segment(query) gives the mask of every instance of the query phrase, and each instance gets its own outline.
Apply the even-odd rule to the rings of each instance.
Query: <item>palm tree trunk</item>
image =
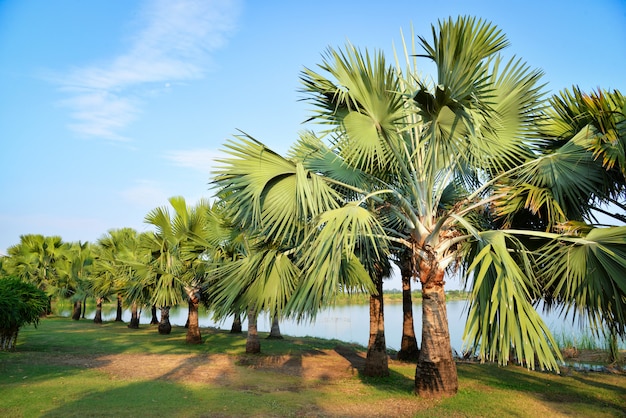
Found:
[[[189,344],[202,344],[202,338],[199,326],[198,309],[199,308],[200,296],[198,291],[195,287],[188,292],[188,306],[189,304],[188,321],[187,319],[188,324],[186,338],[186,342]]]
[[[86,303],[87,299],[86,295],[83,299],[82,306],[82,310],[81,315],[82,319],[85,319],[86,307]]]
[[[150,324],[153,325],[159,324],[159,320],[157,317],[157,309],[155,305],[152,305],[151,310],[151,316],[152,316]]]
[[[19,327],[11,327],[9,328],[0,328],[0,351],[14,351],[19,329]]]
[[[122,297],[119,293],[117,296],[117,304],[116,317],[115,321],[118,322],[123,322],[122,315]]]
[[[444,288],[444,271],[438,268],[436,261],[429,263],[423,260],[420,264],[420,280],[422,284],[422,341],[415,374],[415,393],[424,397],[439,397],[445,395],[454,395],[458,389],[458,381],[456,365],[453,359],[448,325],[446,304]]]
[[[400,350],[397,354],[398,360],[407,361],[413,361],[417,360],[419,353],[414,327],[413,311],[411,291],[411,275],[410,270],[408,271],[402,270],[402,277],[403,309],[403,320],[402,337]]]
[[[367,353],[364,370],[364,375],[369,376],[389,376],[388,359],[384,329],[384,313],[383,292],[382,277],[376,277],[377,294],[370,295],[370,334]]]
[[[242,328],[241,315],[238,313],[234,315],[233,323],[232,324],[230,333],[242,333]]]
[[[72,318],[74,320],[79,320],[81,315],[82,309],[82,303],[79,299],[74,302]]]
[[[278,316],[274,315],[272,319],[272,323],[270,333],[268,337],[266,338],[271,339],[283,339],[283,337],[280,330]]]
[[[51,315],[53,313],[52,304],[52,296],[48,296],[48,304],[45,315]]]
[[[167,307],[162,307],[160,308],[161,314],[161,318],[158,327],[158,333],[164,335],[170,334],[171,332],[172,327],[169,318],[169,314],[170,308],[169,306]]]
[[[254,305],[248,309],[248,328],[246,344],[246,353],[251,354],[256,354],[261,352],[261,348],[260,341],[258,334],[257,325],[257,318],[258,314]]]
[[[140,321],[138,311],[138,307],[137,302],[133,302],[131,306],[131,317],[130,321],[128,325],[128,328],[134,329],[138,329],[139,327],[139,323]]]
[[[102,304],[103,298],[97,296],[96,301],[96,311],[94,317],[94,323],[98,324],[102,324],[103,323],[102,316]]]

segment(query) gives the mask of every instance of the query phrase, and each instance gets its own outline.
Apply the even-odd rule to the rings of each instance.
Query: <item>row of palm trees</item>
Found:
[[[75,262],[70,274],[57,279],[42,260],[52,259],[59,240],[49,238],[51,255],[42,258],[37,280],[54,289],[88,289],[100,298],[116,293],[134,307],[151,306],[162,308],[159,330],[167,333],[167,307],[189,303],[188,342],[201,341],[197,321],[198,304],[204,300],[218,318],[245,313],[249,323],[247,351],[260,351],[255,318],[263,310],[273,318],[290,316],[307,321],[341,292],[357,291],[370,293],[370,337],[364,374],[389,375],[384,334],[382,282],[395,264],[402,274],[406,325],[399,356],[417,355],[415,392],[425,397],[455,393],[459,385],[450,343],[445,301],[445,278],[459,273],[471,295],[465,334],[466,348],[484,361],[519,362],[530,368],[557,370],[560,357],[555,341],[536,310],[539,304],[588,320],[597,332],[606,329],[614,335],[626,335],[626,227],[601,225],[598,215],[614,225],[624,223],[626,172],[626,101],[618,91],[582,92],[576,87],[546,99],[540,73],[516,58],[505,59],[501,51],[509,44],[505,36],[491,23],[468,17],[444,20],[432,27],[432,39],[412,36],[416,41],[404,42],[391,65],[382,53],[359,50],[353,46],[328,50],[319,68],[302,71],[303,94],[314,109],[310,122],[320,122],[322,129],[303,132],[284,157],[245,133],[224,144],[226,156],[219,161],[212,182],[217,200],[190,206],[181,198],[170,198],[171,207],[157,208],[145,217],[155,231],[140,234],[128,229],[111,231],[93,246],[72,245],[94,253],[90,270],[87,259]],[[418,281],[422,289],[422,334],[419,349],[410,320],[410,281]],[[422,59],[434,63],[438,73],[432,78],[423,77],[419,64]],[[22,268],[22,278],[32,269],[5,260],[2,268]],[[81,288],[86,270],[93,276]],[[22,253],[12,247],[8,259]]]

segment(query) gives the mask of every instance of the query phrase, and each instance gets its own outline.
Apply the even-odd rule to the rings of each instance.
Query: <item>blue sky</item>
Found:
[[[348,41],[361,48],[384,50],[392,60],[392,45],[400,42],[400,29],[408,36],[412,25],[416,33],[428,37],[431,25],[450,16],[471,15],[496,23],[512,42],[506,53],[522,57],[531,67],[543,69],[548,91],[555,92],[575,84],[586,90],[598,87],[626,90],[626,3],[622,0],[572,1],[395,1],[244,1],[0,0],[0,238],[0,253],[18,242],[21,234],[59,235],[66,241],[95,241],[111,228],[130,227],[145,232],[144,217],[154,207],[167,205],[167,197],[181,194],[191,203],[209,195],[211,161],[225,141],[241,129],[282,153],[294,142],[308,113],[299,90],[299,72],[305,67],[316,67],[327,47],[343,47]]]

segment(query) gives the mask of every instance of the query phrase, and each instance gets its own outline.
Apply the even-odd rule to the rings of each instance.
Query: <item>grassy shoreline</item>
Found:
[[[412,393],[415,365],[390,360],[391,376],[387,379],[372,379],[359,375],[359,365],[364,357],[363,347],[330,340],[288,337],[278,341],[262,339],[262,355],[245,356],[245,335],[234,335],[222,330],[203,329],[204,343],[193,347],[184,343],[185,329],[177,326],[169,336],[158,335],[154,326],[143,326],[138,330],[130,330],[122,323],[95,324],[91,321],[72,321],[66,318],[46,318],[38,328],[26,327],[20,333],[16,352],[0,354],[0,416],[22,417],[39,416],[149,416],[154,414],[177,417],[208,416],[228,417],[233,416],[348,416],[430,416],[618,416],[626,414],[626,376],[596,373],[582,373],[570,370],[560,375],[529,371],[519,367],[458,363],[460,390],[455,397],[438,400],[418,399]],[[151,375],[147,369],[157,370]]]
[[[363,293],[358,293],[356,294],[342,294],[338,295],[334,303],[338,305],[363,304],[369,304],[370,295]],[[394,290],[388,290],[383,292],[383,298],[385,303],[402,303],[403,299],[403,295],[402,291]],[[458,290],[446,291],[446,301],[466,300],[469,296],[469,292]],[[412,303],[416,304],[420,304],[422,299],[422,295],[420,290],[413,290],[411,293],[412,299]]]

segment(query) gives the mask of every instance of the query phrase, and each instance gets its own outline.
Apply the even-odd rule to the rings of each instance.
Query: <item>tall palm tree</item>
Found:
[[[180,247],[180,257],[185,267],[184,272],[184,288],[188,304],[188,331],[186,339],[187,343],[198,343],[202,341],[199,327],[198,316],[199,305],[205,300],[203,295],[207,285],[209,249],[206,241],[207,231],[210,227],[211,204],[206,200],[202,200],[192,207],[186,207],[184,200],[177,202],[177,215],[174,219],[177,228],[182,236]]]
[[[541,102],[538,82],[540,73],[531,70],[519,60],[504,61],[498,54],[508,43],[502,33],[488,23],[470,18],[441,21],[433,30],[433,39],[418,38],[424,54],[405,49],[406,68],[390,69],[379,54],[373,58],[351,47],[345,52],[330,51],[320,74],[306,69],[303,78],[306,90],[319,110],[315,118],[329,125],[333,151],[343,163],[368,178],[366,186],[354,182],[364,200],[371,200],[377,209],[386,232],[384,238],[406,250],[413,268],[412,275],[422,284],[422,338],[415,379],[416,393],[427,396],[457,392],[456,369],[450,346],[444,291],[446,270],[493,268],[496,259],[508,267],[524,254],[515,237],[506,231],[495,232],[488,222],[488,207],[500,197],[489,192],[499,175],[513,169],[534,153],[532,137]],[[534,368],[536,355],[542,367],[557,368],[557,359],[550,349],[551,337],[524,291],[525,272],[518,270],[508,277],[508,296],[522,308],[515,316],[498,316],[505,331],[490,345],[516,346],[518,356]],[[429,59],[437,66],[437,77],[434,83],[419,77],[418,57]],[[499,352],[499,361],[507,363],[509,350]],[[473,264],[471,256],[490,255]],[[484,253],[472,252],[478,245]],[[533,323],[532,333],[528,331],[527,323]],[[527,349],[532,340],[535,350]]]
[[[265,244],[273,244],[274,266],[288,255],[289,266],[297,275],[249,275],[250,282],[275,277],[273,295],[263,286],[265,300],[285,300],[282,310],[310,316],[339,289],[359,286],[377,294],[368,261],[377,259],[358,254],[408,254],[406,261],[422,288],[422,339],[415,380],[415,392],[428,397],[457,392],[458,383],[448,329],[444,289],[446,272],[461,269],[468,281],[472,296],[466,331],[470,349],[478,349],[481,359],[506,363],[515,359],[531,368],[558,369],[559,354],[553,351],[557,344],[532,304],[545,295],[541,277],[535,272],[537,258],[525,237],[533,235],[550,244],[565,239],[555,234],[538,231],[531,225],[526,230],[506,229],[495,210],[510,196],[501,188],[541,158],[543,139],[537,136],[543,103],[539,80],[542,73],[530,69],[518,59],[504,60],[499,52],[509,44],[504,35],[488,22],[464,17],[440,22],[433,30],[433,40],[419,39],[423,55],[404,47],[406,68],[388,66],[382,54],[369,55],[349,45],[345,51],[329,50],[320,73],[307,69],[302,74],[304,89],[317,109],[312,119],[325,123],[329,146],[312,133],[304,133],[285,159],[249,136],[240,136],[226,145],[231,158],[223,159],[215,180],[221,196],[232,205],[236,222],[257,232]],[[417,58],[430,59],[437,67],[436,81],[420,78]],[[235,295],[242,287],[232,284],[230,295]]]

